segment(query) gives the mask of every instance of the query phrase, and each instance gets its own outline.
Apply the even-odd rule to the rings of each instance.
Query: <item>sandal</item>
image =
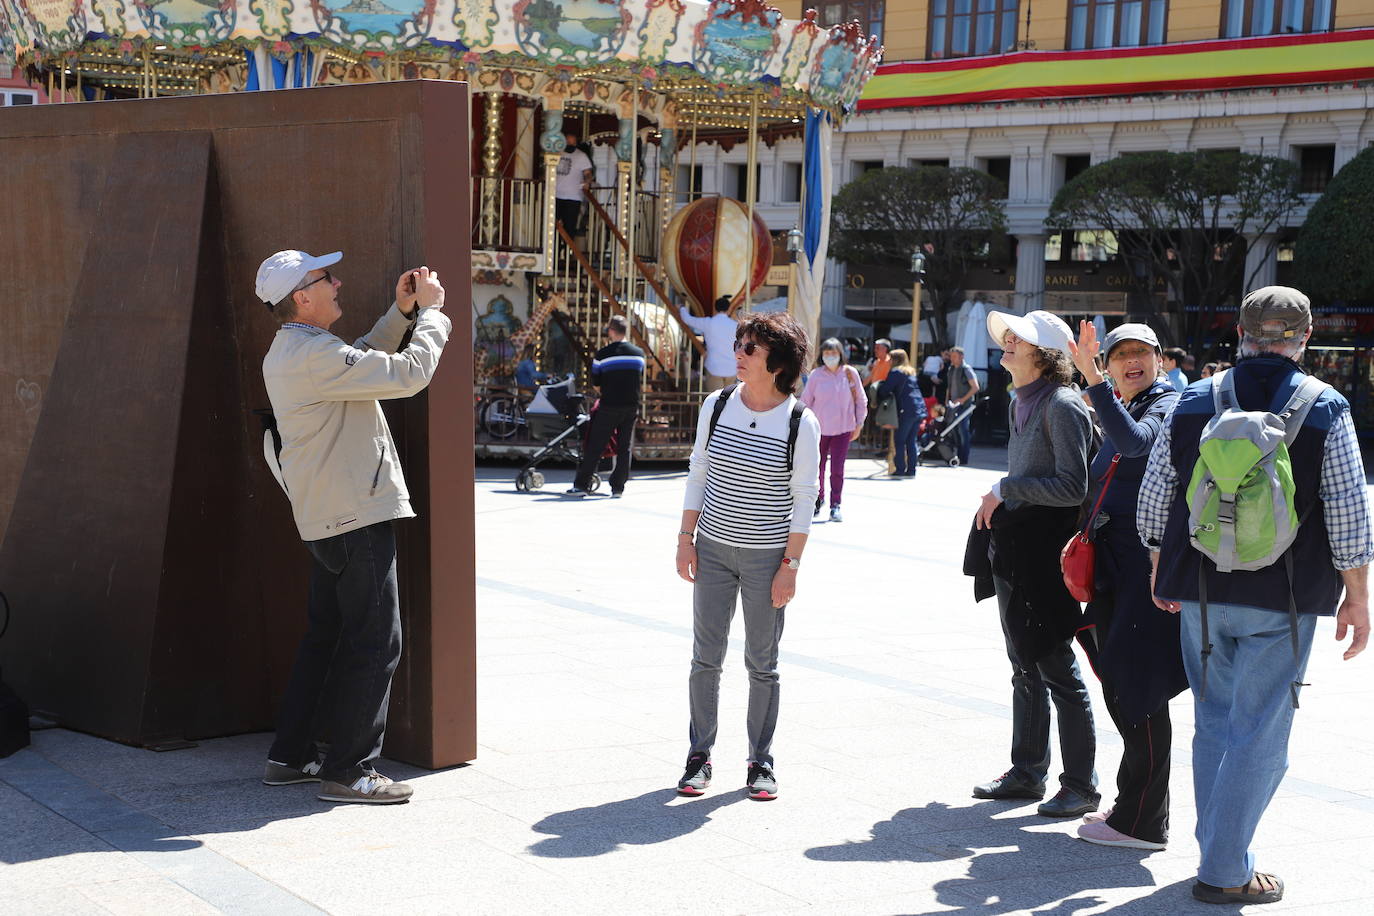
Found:
[[[1275,875],[1255,872],[1251,880],[1241,887],[1234,889],[1217,887],[1200,881],[1196,882],[1192,889],[1193,896],[1200,901],[1215,904],[1265,904],[1282,900],[1284,889],[1283,881]]]

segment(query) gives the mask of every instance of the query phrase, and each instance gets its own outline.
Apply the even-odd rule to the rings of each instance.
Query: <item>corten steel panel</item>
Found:
[[[133,742],[268,728],[303,626],[308,556],[298,539],[285,499],[261,459],[261,430],[250,410],[268,406],[260,365],[277,325],[253,294],[253,274],[261,258],[283,247],[346,252],[337,269],[345,315],[333,330],[347,340],[364,332],[390,300],[396,277],[406,267],[428,263],[445,280],[454,333],[427,394],[385,405],[419,518],[397,523],[405,650],[393,691],[386,753],[420,765],[441,766],[472,759],[476,754],[469,288],[468,98],[462,83],[412,82],[192,98],[45,106],[0,117],[0,150],[19,150],[21,160],[0,156],[0,190],[20,180],[35,188],[105,175],[111,145],[130,133],[159,134],[164,144],[127,172],[165,177],[178,167],[168,148],[180,134],[205,132],[211,143],[203,225],[185,229],[200,262],[189,292],[171,308],[186,329],[184,397],[179,410],[168,409],[177,429],[155,459],[167,463],[168,508],[157,531],[131,530],[108,517],[85,519],[87,526],[51,516],[8,528],[0,555],[0,589],[11,591],[10,581],[56,575],[71,558],[54,549],[62,538],[88,552],[90,526],[107,527],[124,539],[163,544],[161,571],[144,602],[117,601],[86,584],[79,610],[52,595],[43,612],[55,618],[48,635],[63,633],[74,616],[121,620],[149,638],[126,651],[143,652],[145,700],[137,713],[94,699],[114,664],[97,658],[84,668],[28,666],[18,686],[33,699],[66,684],[78,685],[61,709],[34,702],[68,722],[101,713],[86,729]],[[78,251],[113,248],[110,226],[91,219],[87,198],[41,193],[56,213],[54,230]],[[161,182],[129,201],[131,237],[147,233],[192,196]],[[34,320],[29,303],[42,284],[0,271],[0,307],[5,326]],[[7,676],[22,656],[41,651],[31,609],[16,608],[15,630],[0,646]],[[117,492],[136,487],[148,468],[105,462],[91,480]],[[54,263],[45,239],[21,236],[9,264]],[[145,260],[112,267],[114,286],[121,270],[163,280],[166,268]],[[24,152],[56,143],[64,172]],[[128,368],[117,345],[90,357],[115,369]],[[12,561],[35,534],[53,544],[47,551],[26,550],[23,567]],[[14,456],[0,450],[0,501]],[[28,209],[7,199],[0,207],[15,209],[20,226]],[[96,288],[92,308],[100,312],[109,296]],[[20,501],[30,498],[27,474],[37,473],[29,460]]]

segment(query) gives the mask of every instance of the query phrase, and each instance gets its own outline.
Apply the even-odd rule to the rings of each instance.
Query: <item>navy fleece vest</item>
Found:
[[[1182,395],[1171,419],[1172,460],[1178,475],[1178,487],[1170,510],[1162,543],[1156,594],[1170,599],[1197,601],[1199,568],[1206,569],[1208,601],[1288,612],[1289,578],[1282,560],[1263,570],[1218,573],[1214,564],[1191,546],[1188,535],[1187,488],[1199,455],[1199,437],[1215,412],[1210,378],[1190,385]],[[1290,450],[1296,487],[1295,508],[1302,521],[1292,552],[1294,571],[1293,593],[1299,614],[1334,615],[1342,581],[1333,565],[1322,505],[1318,495],[1326,438],[1330,429],[1350,406],[1338,392],[1328,387],[1314,405]],[[1295,391],[1304,373],[1292,361],[1274,354],[1244,359],[1234,368],[1237,398],[1241,409],[1279,411]]]

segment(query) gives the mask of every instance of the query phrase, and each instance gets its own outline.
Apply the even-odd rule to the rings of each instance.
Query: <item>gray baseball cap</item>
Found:
[[[1311,306],[1308,297],[1297,289],[1281,286],[1268,286],[1249,292],[1244,298],[1239,309],[1238,324],[1247,337],[1268,341],[1286,340],[1301,336],[1312,325]]]
[[[1132,340],[1143,342],[1156,349],[1160,349],[1160,343],[1154,331],[1148,325],[1137,323],[1125,323],[1107,333],[1103,346],[1103,354],[1109,356],[1114,347],[1123,341]]]

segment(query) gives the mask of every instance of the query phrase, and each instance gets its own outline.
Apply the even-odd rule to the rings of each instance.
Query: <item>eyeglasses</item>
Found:
[[[325,270],[324,275],[320,277],[305,283],[295,288],[292,292],[304,290],[317,283],[323,281],[328,281],[332,284],[334,279],[330,271]]]
[[[735,352],[743,351],[748,356],[754,355],[760,345],[752,340],[735,343]]]

